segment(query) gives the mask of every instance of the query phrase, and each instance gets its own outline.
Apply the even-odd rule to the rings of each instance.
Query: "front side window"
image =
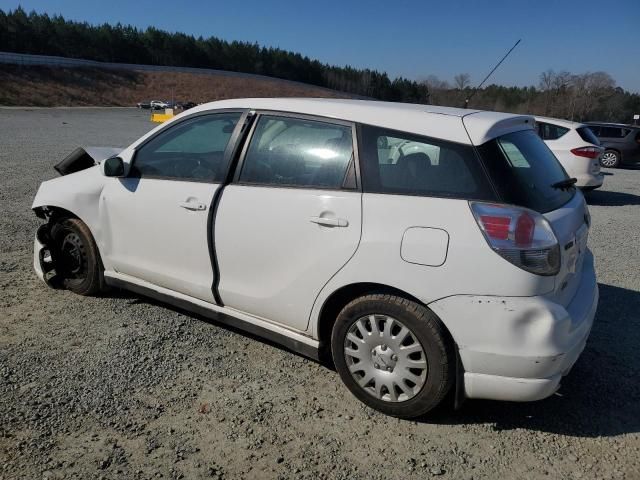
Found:
[[[351,127],[309,120],[276,116],[261,116],[258,121],[244,160],[239,180],[243,183],[262,185],[274,185],[336,189],[342,187],[353,157],[353,148]]]
[[[543,122],[537,122],[539,135],[544,140],[556,140],[566,134],[570,130],[567,128],[552,124]]]
[[[472,146],[458,144],[365,125],[361,129],[362,146],[360,154],[362,162],[363,176],[363,187],[366,192],[397,194],[435,196],[476,199],[494,199],[494,194]]]
[[[541,213],[545,213],[558,208],[568,202],[576,192],[574,187],[562,188],[552,186],[568,178],[566,173],[554,155],[533,130],[526,130],[507,134],[490,141],[478,148],[486,166],[503,201],[535,210]]]
[[[132,168],[132,174],[144,177],[212,182],[221,182],[226,172],[227,167],[224,155],[225,150],[241,114],[237,113],[222,113],[198,117],[182,122],[169,128],[145,144],[137,151]]]

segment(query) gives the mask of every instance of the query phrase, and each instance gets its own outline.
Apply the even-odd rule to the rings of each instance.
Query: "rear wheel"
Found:
[[[81,295],[94,295],[100,292],[104,287],[103,267],[97,247],[89,229],[83,222],[75,218],[66,218],[58,221],[51,227],[52,254],[57,276],[62,285],[67,289]]]
[[[352,393],[365,404],[384,413],[403,418],[411,418],[425,414],[440,403],[452,386],[454,379],[455,356],[449,335],[436,315],[423,306],[400,297],[389,295],[375,294],[361,297],[349,303],[339,314],[332,332],[332,353],[335,365],[343,381]]]
[[[600,162],[601,166],[611,168],[617,168],[620,163],[620,155],[617,151],[611,150],[606,150],[602,156],[601,155]]]

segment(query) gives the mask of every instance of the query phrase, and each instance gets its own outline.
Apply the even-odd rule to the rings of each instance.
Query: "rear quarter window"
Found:
[[[560,138],[566,134],[569,130],[568,128],[548,123],[542,122],[537,122],[539,136],[544,140],[556,140]]]
[[[392,130],[365,125],[360,125],[360,153],[364,192],[395,194],[492,200],[496,199],[495,194],[477,155],[473,147]]]
[[[478,148],[502,201],[532,209],[541,213],[545,213],[559,208],[573,198],[575,191],[574,187],[562,189],[552,187],[553,184],[569,178],[556,158],[546,145],[532,129],[508,134],[489,141]]]

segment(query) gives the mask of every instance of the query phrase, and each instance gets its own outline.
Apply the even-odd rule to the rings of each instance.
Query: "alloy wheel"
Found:
[[[605,152],[602,156],[600,160],[601,165],[605,167],[612,167],[616,165],[618,161],[618,158],[616,154],[612,152]]]

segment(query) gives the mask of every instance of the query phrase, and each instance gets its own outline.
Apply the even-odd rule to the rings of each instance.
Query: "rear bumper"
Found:
[[[591,252],[587,252],[584,261],[580,285],[570,304],[565,307],[542,296],[532,297],[456,296],[443,299],[429,305],[440,317],[448,328],[457,344],[464,369],[464,381],[465,395],[470,398],[517,401],[531,401],[543,399],[551,395],[558,389],[562,376],[568,373],[585,347],[598,304],[598,290]]]
[[[591,174],[593,173],[584,173],[586,174],[577,175],[576,178],[577,179],[576,186],[580,188],[585,188],[583,187],[592,188],[597,188],[603,185],[604,179],[604,173]]]

